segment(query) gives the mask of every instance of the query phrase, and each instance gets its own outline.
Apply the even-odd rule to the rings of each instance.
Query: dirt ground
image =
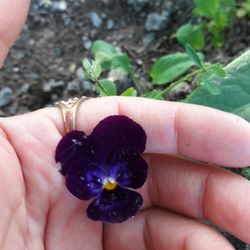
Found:
[[[56,9],[51,7],[49,1],[33,0],[26,24],[18,40],[11,50],[5,63],[0,72],[0,92],[5,88],[9,88],[7,97],[0,94],[0,103],[2,98],[7,98],[6,104],[0,107],[0,116],[9,116],[35,110],[52,104],[59,99],[82,95],[95,96],[91,83],[83,76],[81,68],[81,60],[87,56],[91,56],[89,49],[93,41],[100,39],[110,42],[128,54],[140,79],[144,81],[150,81],[147,73],[155,59],[162,55],[184,50],[178,44],[173,35],[179,26],[186,23],[192,16],[191,11],[193,7],[191,0],[150,0],[142,10],[136,11],[133,6],[128,4],[129,0],[68,0],[66,8],[63,4]],[[231,27],[226,31],[226,42],[224,47],[220,49],[213,49],[208,45],[204,52],[206,60],[212,62],[227,63],[250,47],[250,19],[244,18],[235,21]],[[155,12],[162,14],[163,10],[168,17],[166,27],[160,31],[150,32],[145,29],[145,24],[148,14]],[[243,243],[232,237],[228,236],[238,250],[250,249]],[[102,23],[100,27],[96,27],[90,17],[93,11],[97,14]],[[187,94],[187,89],[180,95]],[[121,90],[127,86],[120,86]],[[62,0],[57,2],[66,2]]]

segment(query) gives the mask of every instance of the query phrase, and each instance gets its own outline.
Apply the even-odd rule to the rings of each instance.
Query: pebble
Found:
[[[67,7],[67,3],[64,1],[56,1],[52,2],[50,6],[50,10],[56,12],[62,12],[66,11]]]
[[[191,90],[191,85],[186,82],[182,82],[184,83],[181,83],[171,90],[167,95],[169,99],[170,100],[174,100],[182,98],[184,97],[182,96],[190,93],[192,89]]]
[[[145,47],[149,47],[155,39],[156,35],[155,32],[152,32],[148,33],[144,36],[143,41],[144,48]]]
[[[81,83],[83,90],[87,91],[91,91],[92,93],[93,89],[93,83],[90,81],[86,79],[87,80],[82,81]]]
[[[93,83],[86,78],[84,74],[83,69],[82,67],[79,67],[76,72],[77,77],[81,83],[83,89],[87,91],[92,91],[93,89]]]
[[[115,24],[113,20],[112,19],[108,19],[107,24],[107,28],[108,30],[112,30],[114,28]]]
[[[0,107],[4,107],[9,105],[10,104],[11,104],[14,99],[13,89],[12,91],[12,89],[8,87],[4,87],[0,92]]]
[[[84,36],[82,38],[83,47],[87,50],[89,50],[91,48],[92,44],[92,42],[88,37]]]
[[[90,15],[90,19],[92,23],[92,24],[94,27],[99,29],[102,25],[102,21],[103,22],[100,16],[95,12],[91,12]]]
[[[117,70],[111,70],[108,74],[107,79],[108,79],[117,83],[119,87],[119,89],[128,89],[126,88],[130,87],[130,82],[128,77],[128,73],[123,71]]]
[[[79,67],[76,72],[76,74],[79,80],[82,81],[86,80],[86,78],[84,74],[84,72],[82,67]]]
[[[64,85],[64,81],[56,81],[53,79],[50,80],[46,83],[43,85],[43,91],[46,92],[51,92],[53,90],[63,89]]]
[[[67,87],[67,91],[71,94],[75,94],[79,93],[80,89],[80,86],[78,81],[74,80],[69,82],[68,81]]]
[[[156,12],[148,14],[145,25],[146,30],[149,31],[158,31],[162,30],[166,28],[168,24],[169,18],[168,12],[164,11],[164,13],[160,14],[156,13]]]
[[[128,4],[132,6],[133,7],[135,11],[139,12],[143,10],[143,9],[149,2],[149,0],[128,0]]]
[[[66,27],[68,26],[72,23],[72,19],[71,18],[68,14],[64,13],[62,16],[64,24]]]
[[[27,83],[23,84],[20,88],[17,93],[17,95],[24,95],[28,94],[30,87],[31,86]]]

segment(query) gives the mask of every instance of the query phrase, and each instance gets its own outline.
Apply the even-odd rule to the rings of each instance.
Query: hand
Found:
[[[57,171],[54,158],[56,146],[64,132],[62,117],[58,108],[48,108],[20,116],[0,119],[0,160],[1,164],[0,171],[1,180],[0,199],[0,249],[48,249],[73,250],[84,249],[88,250],[115,249],[168,249],[172,250],[185,249],[213,249],[225,250],[233,248],[222,235],[207,225],[201,223],[199,219],[206,219],[230,232],[250,244],[250,211],[250,183],[242,177],[220,168],[200,162],[172,156],[178,154],[198,160],[233,167],[246,166],[250,164],[250,125],[239,117],[209,108],[193,105],[136,98],[109,97],[88,100],[81,105],[77,115],[77,129],[89,133],[101,119],[112,114],[121,114],[129,117],[140,124],[146,131],[148,138],[145,157],[150,166],[148,180],[140,190],[144,200],[144,206],[135,217],[121,224],[114,225],[91,221],[86,216],[86,208],[89,202],[77,200],[65,187],[65,178]]]
[[[15,41],[22,27],[26,17],[28,10],[30,0],[0,0],[0,67],[1,67],[7,54],[9,49]]]

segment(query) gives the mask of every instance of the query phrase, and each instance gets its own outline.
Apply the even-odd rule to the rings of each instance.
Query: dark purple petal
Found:
[[[125,116],[114,115],[116,116],[110,116],[102,120],[94,129],[92,133],[94,136],[101,140],[106,144],[109,149],[111,153],[118,147],[127,145],[132,147],[142,153],[145,149],[146,140],[146,136],[145,132],[141,126],[129,118]]]
[[[104,190],[89,206],[87,210],[88,217],[93,220],[98,221],[114,223],[120,223],[134,216],[137,212],[141,206],[143,202],[143,200],[140,194],[136,192],[126,189],[118,187],[111,191]]]
[[[68,189],[72,194],[78,198],[83,200],[87,200],[92,197],[97,195],[98,194],[102,191],[103,181],[105,177],[104,173],[100,166],[93,162],[94,161],[84,160],[80,159],[72,162],[70,168],[68,168],[66,176],[66,185]]]
[[[145,182],[147,177],[148,167],[146,161],[142,158],[138,152],[132,149],[127,147],[122,147],[124,148],[119,148],[114,154],[113,158],[111,162],[111,166],[109,175],[115,179],[119,184],[121,186],[127,187],[135,189],[140,188]]]
[[[64,135],[58,144],[55,157],[56,161],[61,163],[61,174],[66,175],[68,167],[70,166],[72,161],[76,160],[81,158],[95,161],[100,163],[106,161],[107,156],[107,152],[105,146],[101,141],[96,138],[92,136],[86,136],[84,132],[74,130]]]

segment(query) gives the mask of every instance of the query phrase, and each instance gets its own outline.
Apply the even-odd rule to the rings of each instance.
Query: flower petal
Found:
[[[96,162],[104,162],[107,156],[107,152],[105,146],[102,142],[93,136],[88,136],[83,132],[74,130],[64,135],[58,144],[56,150],[56,154],[55,156],[56,162],[60,162],[62,167],[61,172],[64,175],[66,175],[68,167],[70,166],[72,161],[82,158],[95,161]]]
[[[146,162],[140,155],[138,152],[132,149],[127,147],[122,147],[124,148],[119,148],[114,154],[113,158],[111,162],[111,166],[109,176],[110,176],[116,180],[119,184],[121,186],[127,187],[135,189],[139,188],[145,183],[147,176],[148,170],[148,166]]]
[[[127,145],[132,147],[142,153],[145,149],[146,139],[146,134],[142,127],[138,124],[126,116],[116,115],[114,116],[110,116],[102,120],[93,130],[92,135],[100,139],[107,144],[108,149],[109,147],[109,152],[111,152],[119,146]]]
[[[105,177],[104,173],[100,167],[100,166],[95,163],[92,161],[80,159],[75,161],[71,163],[71,167],[69,168],[68,169],[66,176],[66,185],[68,189],[73,195],[82,200],[87,200],[92,197],[95,196],[102,191],[103,181]]]
[[[87,210],[88,217],[93,220],[98,221],[114,223],[120,223],[134,216],[137,212],[141,206],[143,202],[143,200],[140,194],[136,192],[126,189],[118,187],[111,191],[105,190],[90,204]]]

